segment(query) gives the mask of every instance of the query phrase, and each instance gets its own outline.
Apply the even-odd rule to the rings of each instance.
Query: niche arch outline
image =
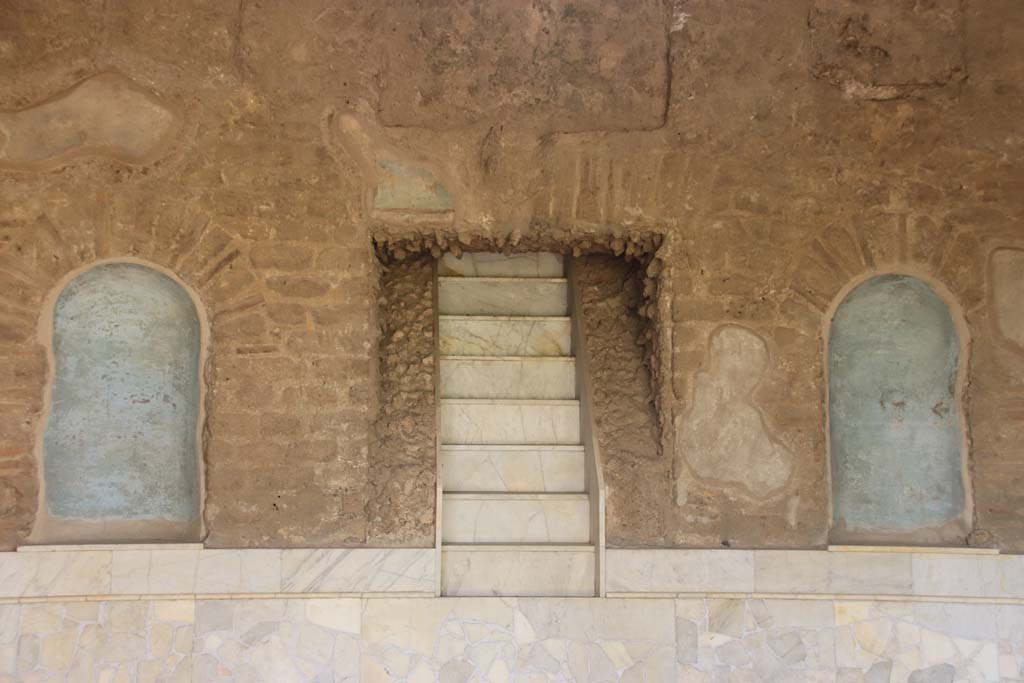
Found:
[[[36,341],[44,347],[47,363],[41,414],[34,431],[33,453],[37,469],[37,505],[30,533],[21,545],[76,544],[199,543],[205,538],[206,476],[205,456],[208,388],[205,378],[211,338],[211,330],[206,306],[196,291],[179,274],[162,264],[131,256],[116,256],[91,261],[66,272],[49,290],[41,307],[36,328]],[[56,361],[54,343],[56,305],[61,295],[72,281],[97,268],[120,264],[139,266],[168,278],[186,295],[198,320],[199,342],[196,377],[198,392],[195,432],[195,471],[196,493],[195,518],[184,522],[150,519],[114,520],[60,517],[51,514],[46,500],[45,453],[45,433],[52,417],[53,394],[56,381]]]
[[[915,264],[896,264],[892,266],[868,269],[849,279],[833,298],[824,313],[822,321],[822,346],[820,350],[824,383],[825,470],[828,506],[828,542],[867,545],[902,545],[948,547],[962,546],[973,529],[974,515],[973,479],[971,475],[970,426],[967,415],[966,396],[971,358],[972,338],[963,308],[955,294],[930,271]],[[909,277],[922,282],[944,303],[958,338],[958,359],[953,392],[959,429],[960,476],[963,493],[963,508],[960,515],[941,526],[916,529],[912,531],[836,532],[835,515],[835,493],[833,485],[833,450],[832,437],[830,352],[833,321],[840,307],[854,290],[872,279],[887,275]]]

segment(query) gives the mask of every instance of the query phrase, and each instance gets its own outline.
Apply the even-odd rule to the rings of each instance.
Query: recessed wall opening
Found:
[[[437,456],[435,545],[441,550],[440,593],[447,595],[602,595],[601,560],[604,542],[603,467],[622,468],[637,458],[662,458],[671,417],[662,415],[657,379],[668,371],[659,363],[660,321],[658,295],[665,277],[657,251],[665,244],[661,234],[599,237],[570,244],[547,238],[496,241],[479,239],[469,242],[423,237],[374,241],[380,267],[380,361],[378,430],[371,452],[372,481],[384,479],[383,457],[394,458],[396,446],[411,465],[427,472],[428,452]],[[429,293],[433,330],[429,330],[423,315]]]
[[[40,505],[30,541],[37,543],[70,543],[162,542],[192,540],[200,538],[202,497],[201,432],[204,393],[201,372],[207,328],[199,300],[172,274],[142,261],[121,260],[96,263],[69,275],[55,290],[41,318],[40,337],[50,352],[50,379],[46,393],[47,416],[38,444],[41,467]]]
[[[970,531],[971,502],[967,462],[967,438],[962,399],[969,343],[966,325],[939,283],[900,273],[881,273],[850,285],[838,298],[827,328],[828,421],[832,492],[833,540],[856,543],[962,543]]]

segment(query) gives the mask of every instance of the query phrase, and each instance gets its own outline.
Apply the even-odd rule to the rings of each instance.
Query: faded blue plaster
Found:
[[[50,412],[44,437],[45,496],[50,513],[56,517],[116,520],[154,520],[191,521],[198,517],[197,426],[199,403],[200,322],[194,304],[182,287],[165,275],[139,264],[116,263],[97,266],[73,279],[59,295],[53,312],[53,342],[55,369]]]
[[[377,163],[380,180],[376,190],[374,205],[375,209],[419,211],[446,211],[452,209],[452,200],[447,188],[425,169],[396,160],[382,160]]]
[[[829,349],[830,428],[835,527],[853,533],[904,532],[939,527],[961,516],[965,505],[962,475],[960,419],[956,383],[960,341],[947,305],[929,286],[914,277],[883,274],[855,287],[840,305],[832,321]]]

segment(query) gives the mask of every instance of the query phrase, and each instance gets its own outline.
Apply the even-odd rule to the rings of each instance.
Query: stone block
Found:
[[[301,246],[276,243],[265,243],[254,245],[250,252],[250,259],[255,267],[264,270],[276,270],[289,271],[308,270],[313,266],[313,248],[309,246]]]
[[[267,287],[274,293],[287,298],[315,298],[320,297],[328,293],[332,287],[331,282],[319,278],[295,276],[275,276],[266,279]]]

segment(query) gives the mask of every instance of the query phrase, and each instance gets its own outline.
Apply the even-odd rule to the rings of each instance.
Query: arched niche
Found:
[[[832,488],[833,539],[860,542],[888,542],[937,543],[961,540],[967,532],[968,491],[966,486],[964,426],[961,405],[961,364],[966,363],[966,334],[962,322],[955,320],[945,300],[924,280],[905,274],[882,274],[863,281],[841,297],[828,330],[829,447]]]
[[[195,299],[171,274],[138,262],[104,262],[73,276],[59,291],[45,320],[44,338],[51,346],[51,369],[47,417],[41,441],[42,476],[41,503],[32,537],[35,542],[175,541],[197,539],[200,529],[201,484],[199,423],[202,413],[201,359],[206,329]]]

